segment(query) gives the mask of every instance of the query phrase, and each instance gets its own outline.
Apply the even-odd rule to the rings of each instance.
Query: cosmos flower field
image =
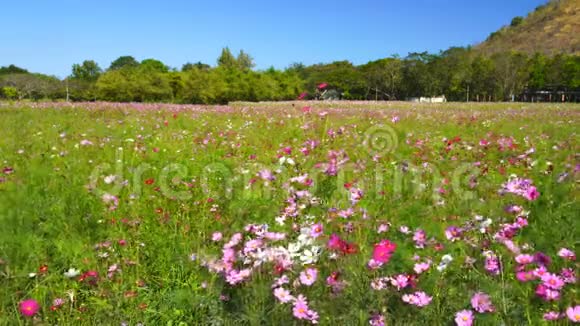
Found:
[[[329,102],[285,102],[281,103],[233,103],[229,106],[95,103],[0,103],[0,325],[523,325],[566,325],[580,322],[577,251],[579,243],[580,105],[512,103],[496,104],[440,104]]]

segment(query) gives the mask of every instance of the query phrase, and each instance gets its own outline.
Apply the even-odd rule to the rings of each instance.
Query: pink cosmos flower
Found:
[[[414,266],[414,270],[416,274],[420,274],[426,271],[430,268],[430,262],[419,262],[421,263],[416,263]]]
[[[389,229],[389,225],[387,224],[380,224],[377,230],[377,233],[383,233],[388,231]]]
[[[497,256],[492,251],[488,251],[483,254],[487,257],[485,257],[485,264],[484,266],[487,271],[493,275],[499,275],[500,271],[500,262]]]
[[[516,277],[518,281],[523,282],[527,282],[536,279],[536,278],[533,272],[529,271],[520,271],[516,273]]]
[[[471,300],[471,304],[474,310],[475,310],[480,313],[491,312],[495,311],[495,307],[494,307],[488,294],[486,294],[482,292],[477,292],[472,296]]]
[[[221,240],[222,238],[222,233],[220,232],[214,232],[212,235],[212,241],[217,242]]]
[[[410,294],[406,294],[402,296],[402,301],[406,303],[420,307],[423,307],[427,305],[431,302],[432,298],[432,297],[428,296],[425,292],[420,291]]]
[[[311,286],[316,280],[318,275],[318,273],[317,269],[313,268],[309,268],[304,271],[301,272],[300,275],[299,279],[302,284],[307,286]]]
[[[445,234],[446,238],[451,241],[454,242],[460,239],[462,230],[459,228],[455,226],[451,226],[446,229]]]
[[[457,312],[455,316],[455,322],[457,326],[469,326],[473,325],[474,315],[472,311],[470,310],[464,310]]]
[[[526,265],[534,262],[534,256],[527,254],[521,254],[517,256],[516,257],[515,259],[518,264]]]
[[[279,287],[273,290],[273,292],[275,297],[282,303],[287,303],[293,301],[295,298],[291,295],[289,291],[281,287]]]
[[[19,306],[21,314],[27,317],[29,317],[33,316],[40,310],[40,306],[38,302],[36,300],[32,299],[26,299],[28,300],[21,301]]]
[[[317,224],[312,225],[310,232],[310,236],[315,239],[322,235],[323,233],[323,226],[321,223],[317,223]]]
[[[294,302],[293,309],[293,314],[295,318],[300,319],[312,321],[313,323],[318,320],[317,319],[318,315],[314,312],[309,309],[308,304],[305,297],[303,295],[299,295]]]
[[[570,284],[575,284],[576,282],[576,276],[575,271],[571,268],[563,268],[560,274],[561,277],[564,282]]]
[[[580,305],[578,305],[576,306],[567,308],[566,313],[566,314],[569,319],[570,320],[575,323],[580,323]]]
[[[558,256],[569,260],[576,260],[576,256],[574,252],[566,248],[561,248],[558,252]]]
[[[321,83],[319,84],[318,84],[317,88],[320,90],[324,89],[329,85],[326,83]]]
[[[418,248],[424,248],[426,241],[426,233],[424,230],[418,229],[414,234],[413,239],[415,242],[415,246]]]
[[[549,321],[554,321],[560,319],[561,317],[560,313],[553,311],[549,311],[543,315],[543,319]]]
[[[370,319],[369,321],[369,325],[374,326],[385,326],[385,323],[384,316],[380,314],[373,314]]]
[[[262,179],[267,181],[271,181],[275,180],[275,178],[271,171],[267,169],[265,169],[258,172],[258,176]]]
[[[559,276],[551,273],[546,273],[540,277],[544,285],[550,289],[559,290],[563,287],[565,283],[564,282]]]
[[[409,284],[409,278],[407,275],[403,274],[400,274],[390,279],[391,284],[397,288],[397,290],[400,290],[408,286]]]

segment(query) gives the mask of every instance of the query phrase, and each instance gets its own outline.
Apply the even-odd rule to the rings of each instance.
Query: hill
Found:
[[[475,47],[475,49],[487,54],[514,50],[530,54],[535,52],[539,52],[550,55],[561,53],[580,55],[580,0],[553,0],[539,7],[525,17],[515,17],[510,24],[491,34],[488,39]]]

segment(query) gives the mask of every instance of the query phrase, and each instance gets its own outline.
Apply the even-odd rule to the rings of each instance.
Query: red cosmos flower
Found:
[[[338,235],[334,234],[332,234],[327,244],[328,248],[332,250],[339,251],[343,254],[347,255],[348,254],[355,254],[358,250],[357,246],[353,243],[349,243],[341,239]]]
[[[329,85],[326,83],[322,83],[320,84],[316,87],[320,90],[324,89]]]
[[[297,98],[298,100],[302,100],[308,96],[308,93],[306,92],[304,92],[300,94]]]
[[[373,256],[373,260],[374,260],[383,264],[388,262],[396,249],[396,244],[388,240],[383,240],[379,243],[374,246]]]
[[[302,108],[302,112],[305,113],[309,113],[311,112],[311,108],[310,106],[306,106]]]
[[[43,274],[48,272],[48,265],[44,264],[40,266],[39,269],[39,273]]]
[[[276,264],[274,267],[274,274],[279,275],[281,275],[285,270],[285,268],[280,264]]]
[[[97,271],[88,271],[81,275],[80,279],[79,277],[79,282],[84,283],[86,283],[93,286],[97,284],[99,276]]]
[[[148,178],[150,179],[147,179],[143,182],[147,185],[150,185],[154,183],[156,181],[152,178]]]

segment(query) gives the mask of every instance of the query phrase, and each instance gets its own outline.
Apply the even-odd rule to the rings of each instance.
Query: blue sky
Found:
[[[111,61],[122,55],[132,55],[138,59],[155,58],[172,67],[180,67],[183,63],[200,61],[214,65],[222,47],[228,46],[236,53],[242,48],[254,57],[258,70],[270,67],[283,68],[294,62],[309,64],[339,60],[349,60],[357,64],[396,54],[403,56],[412,51],[438,51],[452,46],[475,44],[483,40],[493,31],[510,22],[514,16],[525,15],[547,0],[361,0],[357,1],[335,0],[296,1],[288,2],[259,0],[233,1],[214,0],[204,1],[91,0],[19,0],[3,2],[0,17],[0,66],[15,64],[33,71],[64,77],[70,73],[71,65],[89,59],[97,61],[102,68],[108,67]]]

